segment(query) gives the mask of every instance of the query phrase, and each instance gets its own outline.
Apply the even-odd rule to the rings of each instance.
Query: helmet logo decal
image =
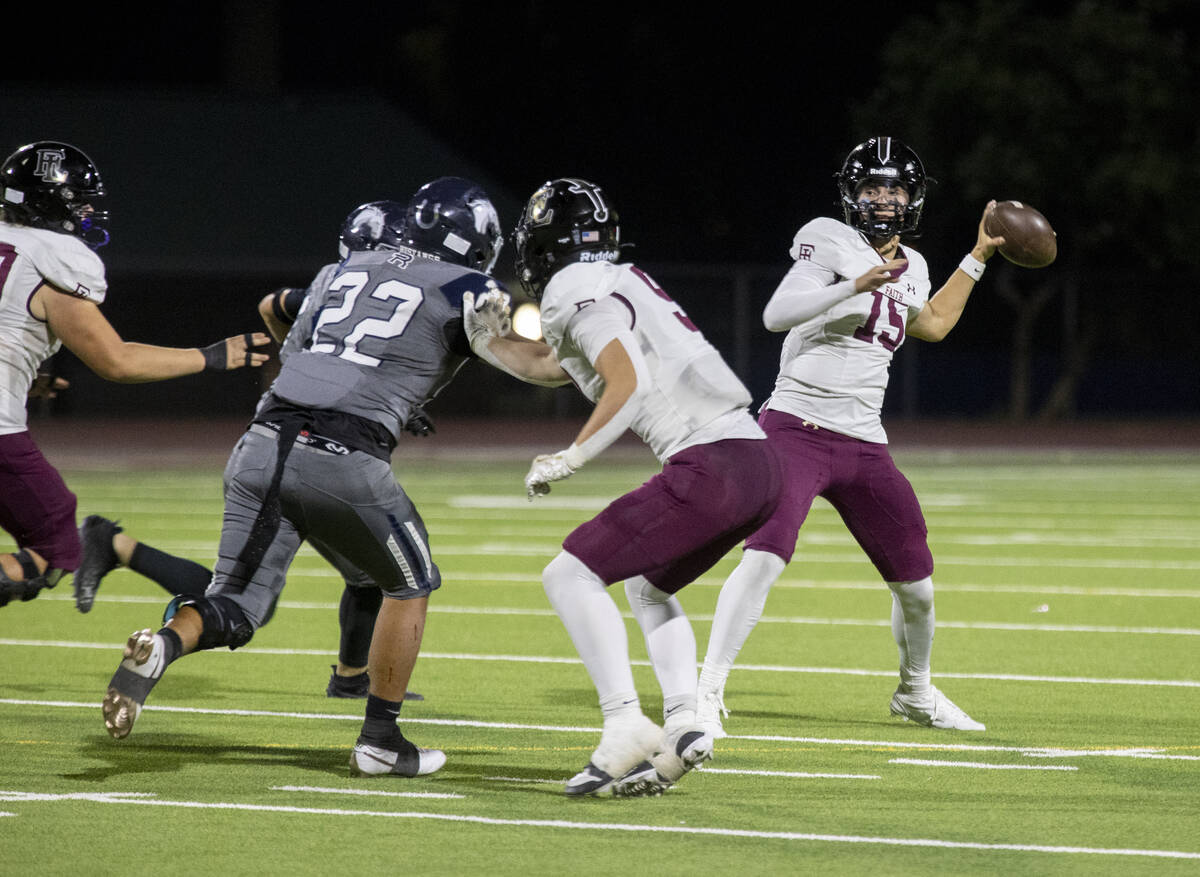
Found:
[[[593,217],[596,222],[606,222],[609,217],[609,208],[604,202],[602,193],[599,188],[593,184],[583,180],[569,179],[571,185],[567,190],[573,194],[583,194],[591,201],[593,208]]]
[[[37,150],[37,162],[33,174],[48,182],[61,182],[65,177],[60,165],[65,159],[65,151],[58,149],[43,148]]]
[[[539,226],[547,224],[553,219],[553,209],[547,206],[553,189],[549,184],[539,189],[531,198],[527,207],[527,216],[528,224],[532,226]]]
[[[418,204],[414,205],[415,209],[413,213],[414,220],[419,227],[425,230],[429,230],[435,227],[438,221],[440,212],[440,203],[432,205],[432,210],[428,211],[428,218],[426,218],[429,204],[428,200],[423,200]]]
[[[499,227],[499,217],[494,205],[488,200],[473,198],[466,201],[474,217],[475,230],[480,233],[486,233]]]

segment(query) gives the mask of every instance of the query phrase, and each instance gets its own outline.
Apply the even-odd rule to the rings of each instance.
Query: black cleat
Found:
[[[80,529],[80,537],[82,545],[82,557],[79,568],[74,573],[74,592],[77,609],[83,614],[91,610],[101,579],[120,564],[112,544],[113,536],[123,530],[115,522],[98,515],[87,516]]]
[[[365,699],[369,693],[369,676],[366,671],[353,676],[341,676],[336,673],[336,665],[331,665],[332,671],[326,692],[328,698]],[[409,691],[404,696],[405,701],[424,701],[423,695]]]

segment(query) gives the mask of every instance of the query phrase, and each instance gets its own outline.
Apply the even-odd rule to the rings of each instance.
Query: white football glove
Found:
[[[535,458],[529,471],[525,478],[525,485],[530,502],[537,496],[544,496],[550,492],[550,482],[566,479],[577,471],[578,466],[573,467],[568,461],[568,457],[571,453],[571,448],[552,454],[540,455]]]
[[[507,335],[511,330],[511,299],[509,295],[497,289],[491,289],[476,299],[472,292],[464,292],[462,302],[464,328],[473,351],[480,356],[492,338]]]

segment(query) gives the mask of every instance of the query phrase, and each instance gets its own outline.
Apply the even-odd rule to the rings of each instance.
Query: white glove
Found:
[[[571,448],[552,454],[540,455],[535,458],[529,471],[525,478],[525,485],[530,502],[537,496],[544,496],[550,492],[549,482],[567,479],[582,466],[584,461],[576,446],[572,444]]]
[[[472,350],[482,358],[491,338],[507,335],[511,330],[511,299],[509,295],[497,289],[492,289],[480,296],[477,301],[472,292],[464,292],[462,302],[464,327]]]

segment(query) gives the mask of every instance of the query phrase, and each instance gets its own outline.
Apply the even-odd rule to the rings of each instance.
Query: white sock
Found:
[[[931,576],[917,581],[887,583],[892,592],[892,629],[899,653],[901,682],[909,687],[910,691],[919,693],[929,690],[931,674],[931,653],[935,627],[934,592]]]
[[[660,590],[641,575],[626,581],[625,590],[633,614],[643,632],[648,654],[663,694],[664,720],[674,720],[677,714],[690,712],[694,716],[696,705],[696,641],[692,627],[677,597]]]
[[[562,621],[596,688],[602,710],[606,718],[628,712],[641,711],[630,664],[625,624],[617,605],[609,594],[602,580],[577,558],[564,551],[548,564],[543,573],[544,588],[551,604]]]
[[[785,560],[772,553],[754,550],[745,550],[741,561],[729,576],[720,591],[703,666],[700,675],[699,687],[721,691],[736,658],[747,637],[761,616],[769,590],[786,567]]]

